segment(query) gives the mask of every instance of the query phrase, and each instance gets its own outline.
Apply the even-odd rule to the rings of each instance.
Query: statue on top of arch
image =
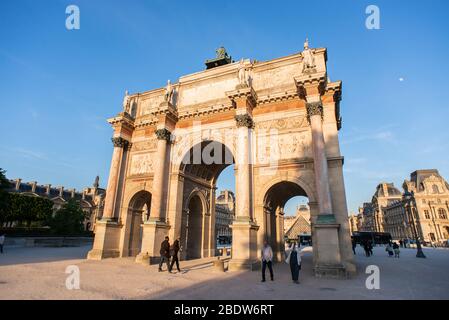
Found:
[[[309,41],[307,37],[306,40],[304,44],[304,49],[301,55],[303,59],[303,72],[307,73],[316,71],[315,68],[316,67],[314,55],[314,50],[309,48]]]

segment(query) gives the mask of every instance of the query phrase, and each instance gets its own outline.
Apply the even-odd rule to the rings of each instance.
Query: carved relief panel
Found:
[[[153,173],[154,169],[153,168],[153,158],[155,156],[151,153],[144,153],[142,154],[133,154],[131,157],[130,175],[141,175]]]

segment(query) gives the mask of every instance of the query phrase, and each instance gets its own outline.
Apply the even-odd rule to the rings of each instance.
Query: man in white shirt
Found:
[[[265,239],[264,244],[261,252],[262,260],[262,282],[265,282],[265,273],[267,265],[270,273],[271,282],[272,281],[274,280],[273,274],[272,263],[273,257],[273,253],[272,249],[266,240]]]

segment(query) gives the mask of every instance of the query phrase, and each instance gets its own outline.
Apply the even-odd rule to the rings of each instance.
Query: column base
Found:
[[[258,270],[262,267],[260,266],[261,262],[256,260],[245,260],[231,259],[228,264],[228,270],[231,271],[235,271],[248,270],[253,271]]]
[[[170,228],[171,227],[162,221],[151,220],[143,223],[143,228],[142,243],[141,252],[137,255],[136,260],[137,263],[150,264],[154,264],[159,262],[160,258],[160,245],[167,235]]]
[[[347,271],[341,260],[339,237],[338,236],[340,225],[336,223],[334,215],[330,214],[322,215],[317,216],[316,222],[314,225],[315,239],[313,253],[314,251],[314,266],[313,268],[315,276],[321,278],[325,277],[328,278],[339,278],[337,279],[347,278]]]
[[[92,250],[88,252],[87,259],[90,260],[100,260],[108,258],[115,258],[120,256],[119,243],[121,227],[123,227],[119,223],[111,219],[103,219],[96,222],[96,232],[93,246]]]
[[[88,260],[102,260],[108,258],[117,258],[121,255],[120,254],[119,250],[105,250],[93,249],[89,251],[87,257]]]
[[[324,265],[315,265],[313,269],[315,277],[320,278],[342,279],[344,279],[348,278],[348,275],[346,270],[344,266],[342,265],[326,265],[322,264]]]
[[[232,271],[241,270],[254,270],[254,269],[258,263],[257,254],[257,232],[260,227],[256,225],[248,218],[237,218],[231,226],[233,235],[231,260],[229,261],[228,270]]]

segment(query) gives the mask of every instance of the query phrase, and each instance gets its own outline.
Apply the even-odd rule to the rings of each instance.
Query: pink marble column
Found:
[[[237,167],[236,180],[236,220],[245,220],[252,221],[252,215],[251,200],[250,196],[251,192],[251,143],[250,141],[253,122],[250,116],[245,114],[246,115],[240,115],[236,117],[237,127],[236,160]]]
[[[112,139],[114,147],[111,164],[108,182],[104,208],[103,215],[103,219],[107,219],[106,220],[114,218],[114,208],[116,200],[117,187],[120,174],[120,169],[122,162],[123,154],[123,150],[129,146],[129,142],[121,137],[116,137]]]
[[[323,110],[321,102],[314,102],[312,103],[307,103],[307,114],[310,124],[312,132],[312,140],[314,159],[314,167],[316,184],[319,206],[319,214],[332,214],[332,206],[330,194],[328,167],[323,130],[322,120],[323,114]]]
[[[167,129],[160,129],[155,132],[158,140],[157,145],[157,156],[155,167],[153,180],[152,195],[150,218],[151,221],[159,221],[166,222],[165,215],[165,198],[164,196],[167,192],[167,186],[168,178],[165,174],[167,169],[167,146],[170,140],[171,134]]]

